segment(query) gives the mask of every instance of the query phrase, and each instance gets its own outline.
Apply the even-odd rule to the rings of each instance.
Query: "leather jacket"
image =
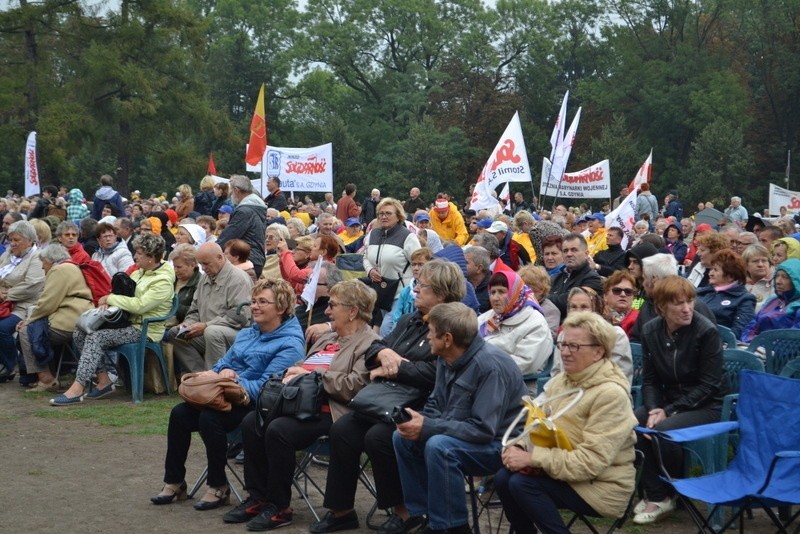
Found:
[[[695,310],[691,324],[680,328],[671,336],[667,332],[664,318],[658,317],[643,326],[641,339],[644,358],[643,375],[643,390],[644,404],[648,411],[657,408],[663,408],[668,416],[687,411],[719,405],[726,392],[724,385],[723,352],[720,336],[714,324]]]

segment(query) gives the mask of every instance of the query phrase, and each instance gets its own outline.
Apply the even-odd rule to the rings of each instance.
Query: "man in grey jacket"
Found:
[[[251,249],[249,259],[253,264],[256,277],[260,277],[265,261],[264,247],[266,227],[266,204],[253,190],[251,182],[247,177],[239,175],[231,175],[229,184],[231,189],[231,195],[235,208],[229,219],[229,223],[218,238],[217,243],[223,250],[227,242],[234,239],[242,239],[250,245]]]
[[[464,476],[493,474],[501,467],[501,437],[519,411],[521,397],[527,393],[520,371],[509,355],[484,341],[477,333],[477,322],[473,311],[460,302],[435,305],[428,316],[430,352],[438,356],[435,387],[422,412],[406,409],[411,419],[398,425],[393,439],[405,501],[411,520],[427,514],[428,524],[425,533],[470,533],[464,488]]]
[[[249,301],[252,284],[250,277],[245,271],[237,268],[228,261],[217,243],[204,243],[198,250],[196,255],[198,263],[204,271],[199,281],[186,317],[182,323],[170,329],[168,338],[173,344],[175,357],[188,372],[198,372],[211,369],[218,359],[224,355],[230,347],[239,331],[245,326],[249,316],[247,307],[237,314],[239,305]]]

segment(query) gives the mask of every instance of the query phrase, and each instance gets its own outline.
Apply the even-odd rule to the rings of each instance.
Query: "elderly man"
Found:
[[[266,230],[266,205],[260,197],[254,193],[251,182],[247,177],[239,175],[232,175],[229,182],[233,202],[235,207],[227,225],[218,238],[217,243],[223,250],[226,243],[234,239],[243,239],[251,248],[249,259],[252,263],[257,279],[261,274],[265,262],[264,245],[264,238]]]
[[[753,244],[758,244],[758,237],[754,233],[745,231],[739,233],[736,239],[731,239],[732,248],[737,254],[741,255],[747,247]]]
[[[589,266],[586,241],[581,234],[572,233],[567,235],[563,238],[562,249],[564,266],[561,272],[551,276],[552,287],[548,298],[557,306],[561,313],[562,320],[566,317],[568,292],[575,287],[587,287],[595,291],[598,295],[602,295],[602,280],[598,273]]]
[[[687,246],[691,245],[694,239],[695,228],[695,224],[693,220],[689,218],[684,218],[680,221],[682,233],[684,237],[683,241]]]
[[[477,324],[473,311],[459,302],[436,305],[430,312],[428,337],[431,353],[437,356],[435,386],[423,410],[419,412],[405,408],[409,420],[398,424],[393,439],[405,501],[410,517],[418,519],[427,514],[428,522],[425,533],[470,533],[464,488],[464,475],[490,475],[500,468],[501,437],[518,412],[520,397],[527,393],[520,371],[508,354],[484,341],[477,333]],[[469,384],[468,389],[458,384]]]
[[[127,218],[119,218],[114,221],[113,226],[117,235],[125,244],[132,256],[135,252],[133,246],[134,228],[134,224],[132,220]]]
[[[381,199],[381,195],[379,189],[372,189],[369,197],[364,200],[362,204],[362,221],[366,224],[370,224],[377,216],[377,206]]]
[[[490,264],[489,271],[493,274],[500,272],[513,272],[513,270],[499,258],[501,253],[497,239],[493,234],[487,233],[479,234],[473,237],[472,245],[481,247],[485,249],[489,255],[491,263]]]
[[[437,199],[433,209],[429,213],[433,230],[439,235],[442,240],[453,240],[460,246],[464,246],[469,238],[469,235],[463,218],[456,207],[445,198]]]
[[[169,339],[173,344],[175,357],[188,372],[198,372],[211,369],[218,359],[227,352],[239,331],[245,326],[248,319],[246,307],[237,313],[239,306],[250,299],[251,280],[249,274],[229,263],[218,243],[204,243],[196,252],[197,261],[204,271],[199,281],[188,312],[183,322],[169,330]]]
[[[731,197],[729,207],[725,209],[724,213],[730,220],[738,225],[743,226],[747,221],[749,217],[747,209],[741,205],[741,198],[737,196]]]
[[[517,271],[521,267],[531,263],[530,255],[518,242],[513,240],[508,225],[504,222],[498,220],[493,222],[486,231],[496,237],[501,251],[500,257],[506,265],[508,265],[512,270]]]
[[[425,202],[420,198],[420,190],[416,187],[412,187],[409,193],[409,197],[403,204],[404,209],[410,221],[414,213],[418,210],[425,210],[427,206]]]
[[[492,275],[491,266],[491,259],[487,250],[482,247],[482,246],[468,246],[464,251],[466,261],[467,275],[467,280],[474,287],[477,300],[479,304],[479,313],[483,313],[491,308],[489,298],[488,283]]]
[[[275,209],[279,212],[286,211],[288,208],[288,203],[284,194],[280,189],[281,183],[279,177],[270,177],[267,182],[268,195],[266,196],[264,200],[267,207]]]

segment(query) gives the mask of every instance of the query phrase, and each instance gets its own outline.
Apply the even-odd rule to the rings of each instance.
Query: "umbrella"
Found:
[[[716,209],[712,208],[705,208],[695,214],[695,224],[697,225],[705,223],[709,224],[713,227],[718,226],[719,220],[724,217],[724,213]]]

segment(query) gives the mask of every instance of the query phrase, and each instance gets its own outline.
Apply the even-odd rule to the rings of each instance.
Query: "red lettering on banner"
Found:
[[[790,209],[800,209],[800,199],[794,196],[792,196],[789,204],[787,207]]]
[[[519,155],[514,154],[515,146],[513,140],[507,139],[498,150],[495,155],[495,159],[490,170],[493,171],[501,164],[507,161],[511,161],[513,163],[518,163],[522,160]]]
[[[29,182],[33,185],[38,185],[38,171],[36,163],[36,156],[34,150],[28,150],[28,160],[30,172],[29,178]]]
[[[287,162],[286,170],[287,174],[320,174],[326,172],[327,160],[316,161],[316,155],[303,162],[295,162],[291,161]]]
[[[562,179],[568,183],[585,183],[598,182],[603,181],[604,175],[601,169],[593,169],[587,172],[575,175],[571,175],[565,174]]]

